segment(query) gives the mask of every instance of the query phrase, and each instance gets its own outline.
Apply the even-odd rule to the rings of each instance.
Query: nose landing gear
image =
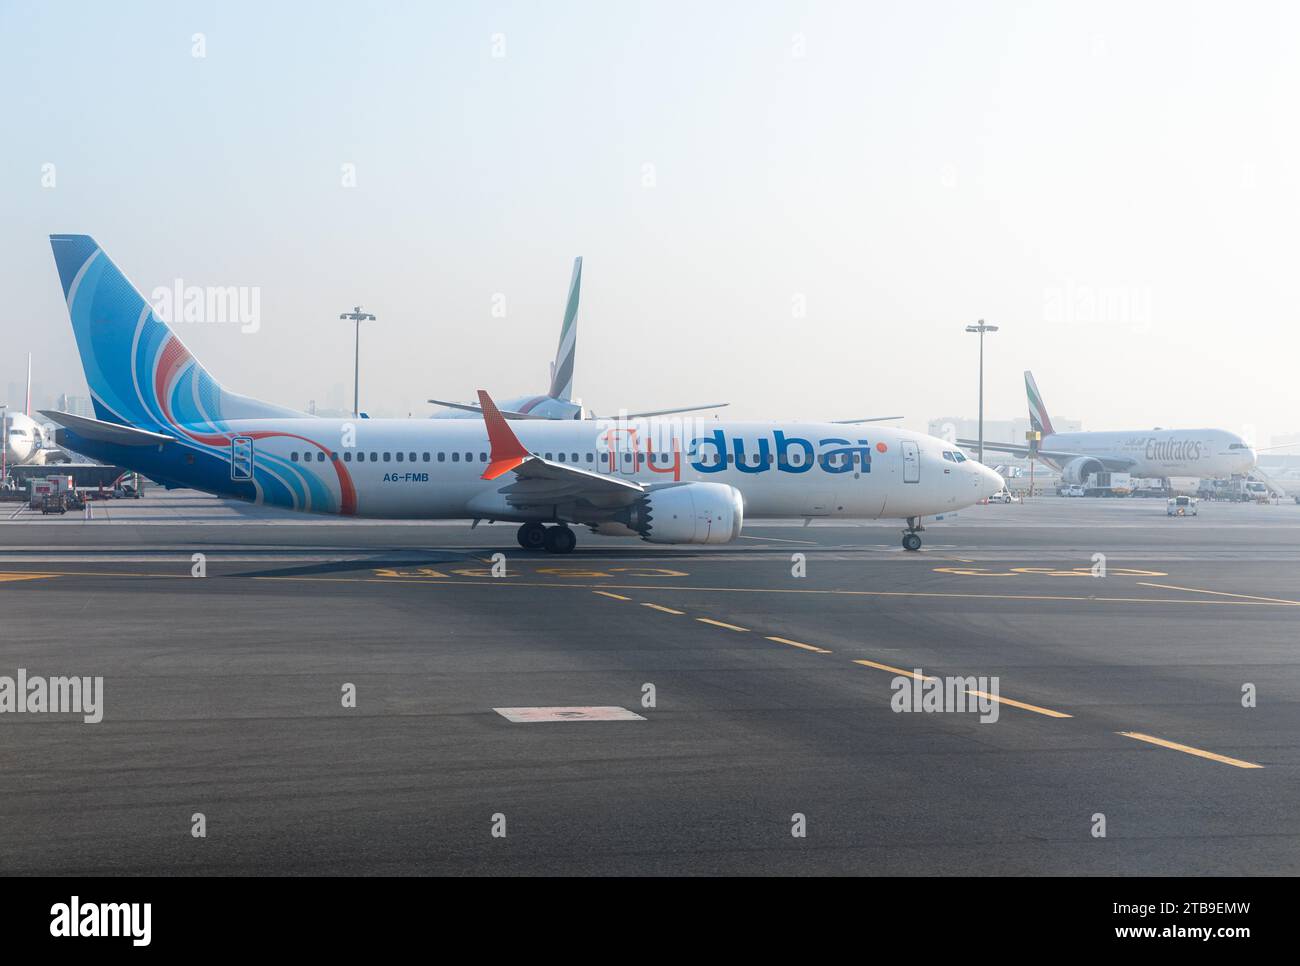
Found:
[[[565,554],[572,552],[576,545],[576,536],[568,526],[562,525],[548,527],[536,522],[522,524],[517,533],[517,540],[522,549],[529,550],[537,550],[544,549],[550,553]]]
[[[925,529],[921,526],[919,517],[909,517],[907,520],[908,529],[904,532],[901,543],[904,550],[913,552],[917,551],[921,548],[922,542],[919,532]]]

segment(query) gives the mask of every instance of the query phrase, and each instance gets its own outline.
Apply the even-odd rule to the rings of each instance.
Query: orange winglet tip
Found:
[[[524,457],[512,457],[505,459],[492,461],[481,476],[482,480],[493,480],[512,470],[524,462]]]

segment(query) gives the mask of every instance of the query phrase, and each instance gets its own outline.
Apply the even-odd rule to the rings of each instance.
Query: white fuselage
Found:
[[[867,429],[831,424],[730,422],[711,420],[648,419],[625,423],[609,421],[513,421],[510,425],[524,446],[535,455],[597,474],[613,475],[651,487],[672,483],[706,482],[731,484],[742,493],[746,518],[779,517],[902,518],[937,514],[973,504],[1002,488],[1000,476],[957,452],[951,444],[924,434],[883,427]],[[386,518],[434,518],[537,519],[540,514],[512,509],[501,491],[513,482],[511,474],[492,481],[481,480],[491,450],[483,421],[261,419],[231,422],[227,430],[243,436],[260,479],[256,500],[301,510]],[[558,508],[553,518],[583,523],[581,518]],[[222,486],[179,480],[180,484],[221,491]],[[208,452],[224,455],[214,440]]]
[[[4,440],[4,462],[10,466],[20,465],[31,461],[40,453],[42,446],[42,433],[40,425],[34,420],[22,413],[8,412],[4,416],[3,436]]]
[[[1240,436],[1219,429],[1192,429],[1188,430],[1161,430],[1059,433],[1044,437],[1039,445],[1043,451],[1063,451],[1101,459],[1133,464],[1125,470],[1135,476],[1156,478],[1185,477],[1220,478],[1247,474],[1255,467],[1256,453]],[[1046,460],[1060,470],[1062,461]]]

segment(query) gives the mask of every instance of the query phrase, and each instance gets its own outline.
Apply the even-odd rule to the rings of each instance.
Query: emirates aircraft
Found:
[[[50,457],[61,457],[65,455],[47,446],[43,427],[31,417],[31,355],[28,356],[27,387],[23,412],[5,410],[0,428],[0,440],[3,444],[3,453],[0,457],[0,466],[6,468],[31,463],[41,462]]]
[[[938,438],[889,427],[865,431],[845,424],[676,420],[532,420],[509,423],[485,391],[478,392],[481,420],[322,419],[232,393],[216,383],[89,235],[52,235],[51,244],[97,419],[50,411],[63,445],[97,459],[127,467],[163,484],[302,511],[376,518],[498,520],[519,522],[518,541],[522,547],[566,554],[575,546],[574,524],[604,535],[634,536],[661,544],[721,544],[736,539],[746,519],[813,517],[906,520],[903,547],[919,550],[922,518],[973,504],[1003,488],[1002,478]]]
[[[1101,431],[1056,433],[1031,372],[1024,372],[1032,429],[1042,435],[1032,449],[1026,444],[983,442],[984,449],[1041,459],[1060,471],[1064,483],[1084,484],[1090,474],[1106,471],[1119,471],[1146,478],[1196,477],[1217,479],[1249,474],[1256,466],[1256,453],[1242,437],[1221,429]],[[960,445],[971,447],[979,446],[976,440],[958,439]]]
[[[550,368],[550,383],[546,394],[534,394],[505,399],[500,402],[498,409],[506,419],[558,420],[601,419],[585,409],[580,401],[573,398],[577,335],[577,324],[582,278],[582,257],[576,257],[574,263],[556,353]],[[481,406],[430,398],[429,403],[444,407],[430,418],[450,419],[483,418]],[[717,403],[633,413],[620,413],[617,418],[624,420],[725,408],[728,403]]]

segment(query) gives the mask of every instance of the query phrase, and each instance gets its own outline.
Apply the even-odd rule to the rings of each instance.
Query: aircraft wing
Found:
[[[869,417],[853,419],[837,420],[832,421],[832,424],[859,424],[871,422],[886,421],[905,418],[902,416],[878,416],[876,417]]]
[[[478,406],[471,404],[459,403],[429,398],[428,402],[432,404],[477,414],[483,415],[483,410]],[[498,410],[505,419],[518,419],[541,420],[552,418],[547,416],[510,410]]]
[[[479,389],[478,394],[490,442],[489,464],[482,474],[483,480],[494,480],[512,472],[515,480],[501,490],[512,507],[521,507],[576,502],[584,502],[603,509],[630,505],[643,496],[647,490],[635,481],[585,470],[573,465],[546,460],[530,452],[509,427],[506,419],[485,391]]]
[[[727,407],[729,403],[710,404],[631,413],[622,413],[612,416],[593,416],[594,419],[615,420],[621,420],[652,417],[666,415],[709,410]]]
[[[1136,461],[1128,459],[1101,457],[1093,455],[1040,448],[1031,452],[1030,448],[1024,444],[992,442],[986,440],[983,444],[984,449],[1013,455],[1022,458],[1033,458],[1046,459],[1058,463],[1065,463],[1081,457],[1098,460],[1107,471],[1122,472],[1131,468]],[[979,440],[958,438],[956,444],[971,449],[979,449]]]

